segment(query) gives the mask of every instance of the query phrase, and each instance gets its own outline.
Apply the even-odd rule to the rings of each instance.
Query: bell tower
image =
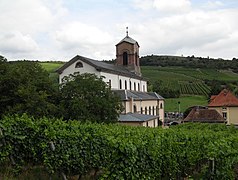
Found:
[[[139,46],[138,42],[131,38],[128,34],[128,26],[126,29],[126,37],[121,40],[116,46],[116,65],[125,67],[130,71],[133,73],[134,73],[139,76],[141,76],[141,73],[139,61]]]

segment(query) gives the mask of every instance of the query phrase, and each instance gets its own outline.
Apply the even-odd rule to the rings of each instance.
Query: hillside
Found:
[[[219,81],[223,84],[232,84],[237,82],[238,78],[238,74],[233,72],[230,70],[221,70],[202,68],[197,68],[175,67],[177,66],[171,67],[148,66],[142,66],[142,72],[143,76],[147,78],[151,84],[157,83],[156,82],[160,83],[161,88],[176,90],[180,91],[180,95],[201,95],[208,96],[211,90],[210,84],[209,83],[213,81]]]

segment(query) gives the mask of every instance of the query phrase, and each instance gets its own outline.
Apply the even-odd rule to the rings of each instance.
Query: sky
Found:
[[[126,27],[128,27],[129,36],[137,41],[140,46],[140,56],[152,55],[168,55],[206,57],[229,59],[238,58],[238,0],[0,0],[0,54],[10,60],[20,60],[25,59],[29,60],[52,61],[68,61],[77,55],[79,55],[98,60],[108,60],[115,59],[116,55],[116,49],[115,45],[126,36]]]

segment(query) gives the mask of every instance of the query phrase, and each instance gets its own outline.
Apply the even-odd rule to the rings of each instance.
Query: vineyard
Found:
[[[0,122],[0,163],[1,167],[0,174],[0,179],[9,179],[10,171],[17,178],[28,169],[36,167],[43,168],[49,174],[50,178],[57,173],[63,179],[69,179],[76,176],[78,180],[88,177],[92,179],[189,179],[237,179],[238,147],[237,130],[233,127],[227,127],[226,125],[210,124],[186,124],[167,129],[158,128],[132,127],[113,124],[106,125],[102,124],[82,123],[75,121],[66,122],[61,120],[53,119],[34,119],[24,115],[23,116],[5,117]],[[2,169],[8,169],[8,173],[4,173]]]
[[[232,82],[237,81],[238,77],[238,74],[232,72],[227,70],[225,71],[220,71],[213,69],[199,69],[179,67],[167,67],[147,66],[142,66],[142,72],[143,76],[149,79],[152,83],[158,81],[156,80],[162,81],[161,86],[168,89],[179,90],[180,94],[185,95],[202,95],[206,96],[208,95],[210,91],[210,87],[204,82],[207,80],[216,80],[221,81]]]

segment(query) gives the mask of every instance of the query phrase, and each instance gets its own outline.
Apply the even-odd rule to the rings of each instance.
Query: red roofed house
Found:
[[[208,108],[211,109],[215,109],[218,113],[222,115],[223,117],[227,122],[227,124],[231,124],[238,125],[238,98],[229,91],[230,90],[224,89],[218,95],[214,96],[212,96],[209,105],[208,103]]]

